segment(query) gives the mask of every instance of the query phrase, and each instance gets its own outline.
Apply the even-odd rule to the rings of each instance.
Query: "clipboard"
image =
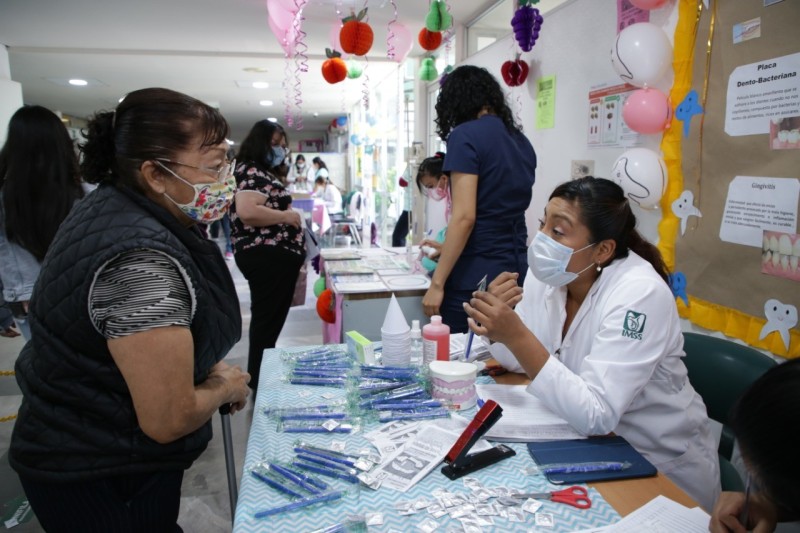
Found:
[[[527,445],[530,454],[536,464],[573,463],[603,461],[628,462],[632,465],[625,470],[615,471],[582,472],[576,473],[557,473],[545,475],[549,482],[556,484],[568,484],[647,477],[651,477],[657,475],[657,468],[645,458],[620,435],[610,437],[593,437],[586,439],[564,440],[531,442]]]

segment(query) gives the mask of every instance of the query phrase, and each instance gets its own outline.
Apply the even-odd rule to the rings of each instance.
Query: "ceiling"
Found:
[[[284,87],[287,65],[282,50],[269,29],[266,0],[0,0],[0,42],[8,47],[11,78],[22,85],[24,103],[42,105],[74,117],[87,117],[97,110],[114,108],[122,95],[139,88],[158,86],[181,91],[218,106],[231,124],[233,140],[241,140],[255,121],[272,116],[284,122]],[[350,80],[331,86],[322,79],[320,72],[325,47],[330,47],[330,32],[337,18],[337,9],[346,15],[353,9],[369,6],[369,21],[376,33],[366,70],[372,85],[396,73],[399,64],[386,60],[386,27],[394,15],[393,3],[397,5],[398,20],[415,35],[423,26],[429,0],[307,0],[303,28],[307,35],[308,72],[301,75],[303,129],[320,132],[336,117],[362,97],[362,80]],[[468,23],[498,0],[447,0],[456,23]],[[65,82],[73,77],[89,80],[89,86],[75,87]],[[254,81],[267,81],[270,88],[260,90],[247,85]],[[424,52],[416,43],[409,57],[421,56]],[[258,102],[271,99],[275,105],[266,108]],[[290,74],[296,68],[293,60],[288,67]]]

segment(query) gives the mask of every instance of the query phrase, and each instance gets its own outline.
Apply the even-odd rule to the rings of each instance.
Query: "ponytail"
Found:
[[[663,258],[658,248],[643,238],[639,232],[634,229],[628,236],[628,249],[632,251],[650,263],[653,268],[666,283],[669,284],[669,271]],[[622,257],[627,256],[627,251]]]
[[[87,141],[80,146],[83,156],[81,164],[81,171],[85,182],[96,184],[110,178],[114,174],[115,156],[114,127],[113,122],[115,112],[100,112],[95,115],[89,121],[87,129],[83,132]]]

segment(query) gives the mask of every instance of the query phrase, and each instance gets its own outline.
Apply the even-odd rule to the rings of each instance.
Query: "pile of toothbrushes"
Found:
[[[322,503],[328,504],[341,499],[345,495],[344,491],[331,489],[328,484],[293,467],[280,465],[273,463],[260,463],[251,469],[251,475],[281,493],[291,498],[290,502],[279,506],[255,512],[253,517],[260,519]]]
[[[284,354],[284,358],[291,369],[285,378],[290,384],[340,387],[345,386],[354,364],[352,357],[346,352],[338,348],[323,347],[299,352],[288,352]]]

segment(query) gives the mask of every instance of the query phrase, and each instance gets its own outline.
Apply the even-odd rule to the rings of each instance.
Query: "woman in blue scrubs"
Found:
[[[485,274],[490,281],[503,271],[518,272],[521,285],[527,270],[527,232],[524,214],[531,201],[536,165],[536,155],[531,144],[515,121],[500,85],[486,69],[467,65],[456,69],[448,75],[441,89],[436,105],[438,134],[448,144],[443,170],[450,173],[452,209],[445,242],[430,287],[422,301],[427,316],[440,314],[453,333],[467,332],[467,316],[463,307]]]

